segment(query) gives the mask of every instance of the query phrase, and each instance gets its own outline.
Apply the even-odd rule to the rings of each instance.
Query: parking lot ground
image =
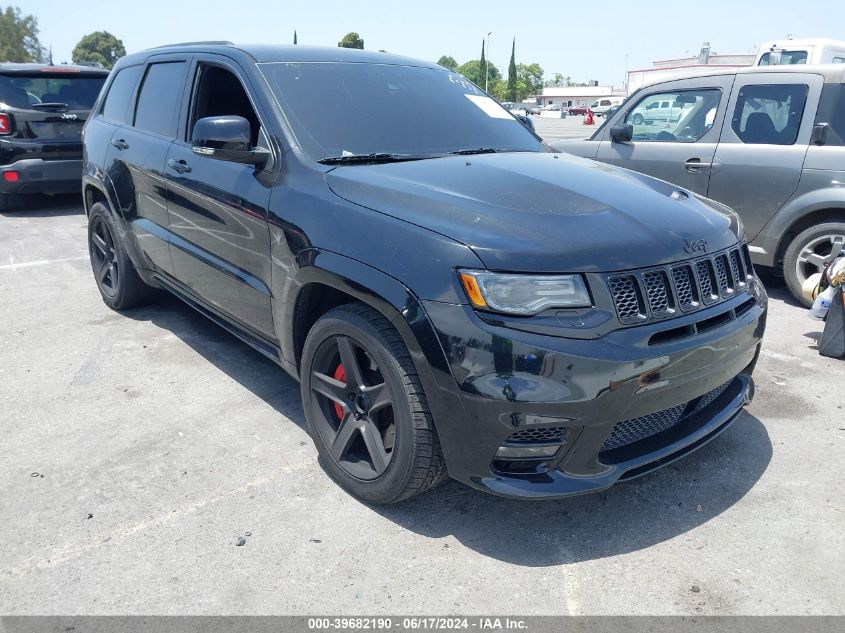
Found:
[[[581,139],[590,137],[605,119],[596,117],[594,125],[584,125],[584,116],[575,116],[558,119],[544,118],[537,116],[532,116],[531,119],[534,125],[536,132],[548,142],[553,142],[568,139]]]
[[[844,614],[845,561],[845,418],[845,362],[819,357],[815,348],[821,324],[809,319],[776,279],[767,279],[771,297],[769,327],[756,375],[758,389],[755,403],[716,441],[667,468],[599,494],[551,502],[517,502],[492,497],[453,482],[401,505],[371,508],[344,494],[321,469],[304,424],[297,384],[281,370],[180,302],[163,296],[157,304],[120,314],[108,310],[98,295],[87,260],[85,219],[77,200],[37,198],[0,217],[0,613],[7,614],[486,614]]]

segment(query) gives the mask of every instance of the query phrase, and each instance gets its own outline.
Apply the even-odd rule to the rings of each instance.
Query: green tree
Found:
[[[294,33],[293,42],[294,45],[296,45],[298,44],[297,37],[297,33],[295,29]]]
[[[481,88],[484,89],[484,68],[479,60],[471,60],[457,67],[458,72]],[[497,81],[501,80],[501,74],[497,67],[491,63],[487,64],[489,86],[488,87],[492,89]]]
[[[508,99],[515,102],[518,100],[518,87],[517,68],[515,60],[515,37],[512,44],[512,52],[509,64],[508,73],[507,89]]]
[[[18,7],[8,6],[4,11],[0,11],[0,62],[41,62],[45,57],[45,51],[38,38],[39,32],[37,20],[33,15],[23,15]]]
[[[568,76],[564,76],[560,73],[555,73],[552,79],[545,81],[543,85],[547,87],[576,87],[587,86],[587,83],[574,81]]]
[[[338,44],[338,47],[361,49],[364,49],[364,41],[357,32],[351,32],[346,35],[343,38]]]
[[[544,74],[543,70],[538,63],[526,64],[518,64],[516,68],[518,83],[524,86],[524,91],[519,98],[524,98],[530,95],[536,95],[542,92],[544,81]]]
[[[444,55],[438,59],[437,64],[454,71],[458,69],[458,63],[452,56]]]
[[[107,31],[97,31],[84,36],[77,44],[72,51],[72,59],[73,63],[94,62],[99,63],[106,68],[112,68],[119,58],[125,55],[126,51],[122,41]]]

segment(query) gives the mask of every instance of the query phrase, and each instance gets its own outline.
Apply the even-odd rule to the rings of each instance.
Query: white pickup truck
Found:
[[[643,104],[635,109],[632,116],[631,121],[634,125],[640,125],[644,124],[649,125],[656,122],[672,122],[680,120],[685,113],[690,104],[682,103],[676,100],[660,100],[650,101],[646,100]]]

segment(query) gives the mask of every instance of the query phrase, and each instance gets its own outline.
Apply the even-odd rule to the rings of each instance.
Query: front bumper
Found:
[[[718,327],[683,339],[653,344],[655,333],[667,327],[667,322],[619,329],[594,339],[563,338],[519,331],[490,324],[467,306],[424,301],[424,305],[447,359],[453,379],[440,381],[438,392],[428,396],[438,401],[432,410],[440,413],[435,420],[450,475],[472,486],[502,496],[518,498],[553,498],[601,490],[620,480],[633,478],[676,460],[710,441],[728,427],[754,393],[751,376],[765,327],[767,298],[760,282],[754,278],[747,294],[684,318],[703,320],[728,311],[730,317]],[[545,436],[552,430],[560,430],[563,440],[553,457],[523,462],[516,469],[497,457],[497,450],[518,433]],[[636,421],[669,411],[683,414],[672,426],[611,451],[606,443],[619,422]],[[712,402],[701,397],[707,394],[716,394]],[[748,309],[749,297],[756,299]]]
[[[34,158],[20,160],[0,166],[0,194],[46,193],[71,193],[80,191],[82,175],[82,160],[45,160]],[[18,180],[11,182],[6,180],[5,172],[15,172]]]

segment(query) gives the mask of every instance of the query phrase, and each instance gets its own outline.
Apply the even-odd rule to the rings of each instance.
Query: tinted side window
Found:
[[[740,140],[746,144],[765,144],[790,145],[795,143],[804,109],[809,86],[797,84],[774,85],[750,85],[741,87],[732,120],[732,129]]]
[[[178,113],[184,88],[185,62],[165,62],[150,65],[143,82],[137,103],[134,123],[135,127],[175,139]]]
[[[845,84],[825,84],[822,91],[815,121],[816,124],[826,123],[829,127],[825,145],[845,146]]]
[[[129,105],[143,66],[132,66],[119,70],[111,84],[102,109],[102,117],[118,123],[128,123],[130,119]]]
[[[721,98],[721,90],[709,88],[667,92],[648,95],[642,98],[626,115],[625,122],[634,126],[632,141],[650,141],[691,143],[700,140],[713,126],[715,117]]]

